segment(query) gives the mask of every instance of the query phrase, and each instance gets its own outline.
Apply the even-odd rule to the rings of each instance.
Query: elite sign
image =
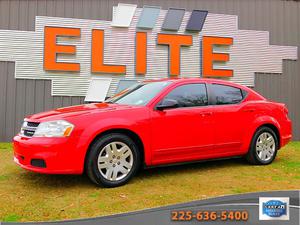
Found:
[[[52,83],[52,95],[71,96],[85,96],[91,79],[102,78],[111,81],[107,95],[113,95],[120,79],[139,80],[169,77],[210,77],[225,78],[238,83],[254,87],[254,76],[257,72],[282,74],[283,59],[297,60],[297,47],[289,46],[278,46],[269,44],[269,31],[238,30],[238,17],[234,15],[214,14],[201,10],[193,10],[193,12],[187,12],[183,9],[170,8],[169,10],[162,10],[158,7],[146,6],[142,9],[130,4],[118,4],[113,10],[113,21],[36,16],[35,31],[0,30],[0,61],[16,61],[15,77],[22,79],[50,79]]]
[[[57,54],[71,54],[76,55],[76,47],[72,45],[60,45],[56,42],[57,37],[75,37],[80,38],[80,28],[45,27],[44,68],[46,70],[51,71],[59,71],[80,72],[80,63],[57,62]],[[203,36],[202,40],[203,58],[203,71],[202,75],[205,77],[229,77],[233,76],[233,71],[224,69],[213,69],[213,61],[224,62],[229,61],[229,54],[225,53],[217,53],[213,52],[213,46],[216,45],[230,46],[233,42],[233,38],[227,37],[213,37]],[[110,65],[104,63],[104,30],[100,29],[92,29],[91,60],[91,73],[116,74],[126,74],[126,65]],[[193,46],[193,35],[171,34],[157,33],[157,45],[167,45],[169,49],[169,75],[178,77],[180,74],[180,54],[182,46]],[[145,75],[147,70],[147,32],[136,32],[135,43],[135,71],[137,75]]]

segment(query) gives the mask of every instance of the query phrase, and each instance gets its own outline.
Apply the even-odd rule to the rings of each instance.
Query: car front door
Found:
[[[164,96],[158,100],[158,102],[151,113],[152,158],[153,165],[159,164],[172,163],[195,160],[205,158],[206,154],[213,149],[213,134],[212,119],[213,115],[208,104],[208,98],[206,84],[204,83],[191,83],[187,84],[182,84],[175,87]],[[171,101],[179,103],[175,108],[157,109],[157,106],[172,102]]]

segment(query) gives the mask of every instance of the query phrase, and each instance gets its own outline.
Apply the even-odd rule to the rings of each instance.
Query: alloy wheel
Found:
[[[276,144],[273,135],[268,132],[262,132],[257,139],[256,144],[256,153],[260,160],[265,161],[263,162],[269,161],[273,157],[276,150]]]
[[[133,165],[133,155],[132,151],[129,146],[122,142],[112,142],[108,144],[103,148],[102,148],[99,154],[97,162],[98,164],[98,169],[101,175],[106,179],[110,181],[117,181],[121,180],[127,176],[131,170],[131,169]]]

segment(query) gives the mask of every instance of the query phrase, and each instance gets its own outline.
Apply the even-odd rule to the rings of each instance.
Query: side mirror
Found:
[[[169,99],[164,99],[163,101],[159,103],[156,107],[157,110],[161,110],[161,111],[165,109],[175,108],[179,107],[178,101],[177,100]]]

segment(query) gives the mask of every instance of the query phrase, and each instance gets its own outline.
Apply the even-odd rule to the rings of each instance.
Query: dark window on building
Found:
[[[179,107],[186,107],[203,106],[208,105],[208,100],[206,86],[205,84],[186,84],[188,85],[183,85],[176,88],[169,93],[164,99],[169,99],[178,101]]]
[[[213,84],[212,87],[215,103],[216,105],[231,104],[235,104],[241,102],[243,99],[243,95],[241,91],[241,89],[230,86],[225,85]]]

